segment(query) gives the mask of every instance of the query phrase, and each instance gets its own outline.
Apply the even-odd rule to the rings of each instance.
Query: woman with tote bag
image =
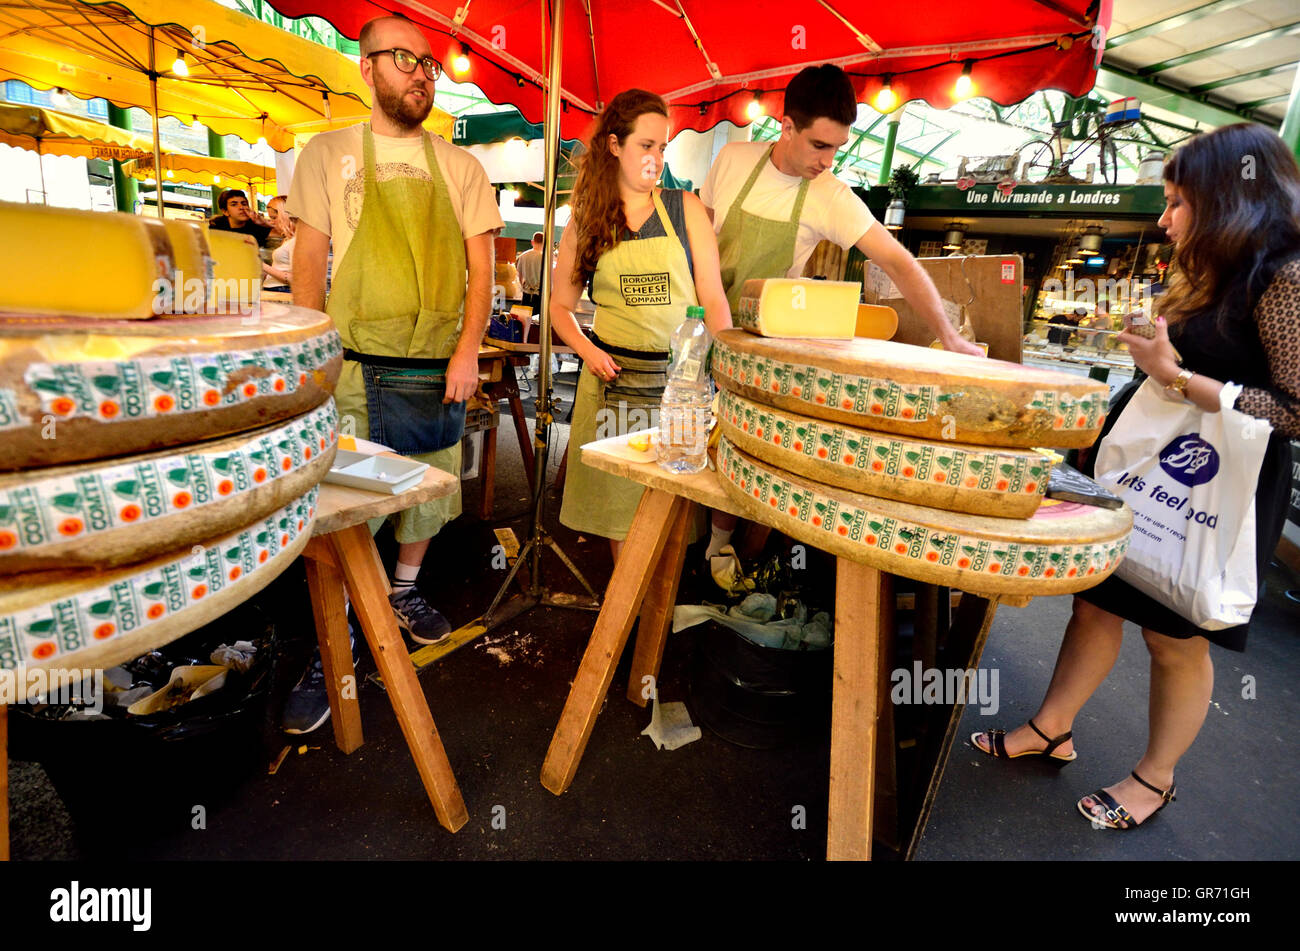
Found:
[[[1195,137],[1177,151],[1163,169],[1166,208],[1159,222],[1175,245],[1180,276],[1163,301],[1150,339],[1128,330],[1117,338],[1128,345],[1135,363],[1166,396],[1198,407],[1210,427],[1224,405],[1272,426],[1254,489],[1254,533],[1244,529],[1229,570],[1254,567],[1258,579],[1280,536],[1289,489],[1289,439],[1300,435],[1300,168],[1277,134],[1256,124],[1236,124]],[[1101,584],[1077,595],[1049,688],[1035,716],[1016,730],[979,732],[970,738],[977,750],[996,758],[1043,757],[1060,766],[1076,759],[1071,730],[1076,714],[1109,673],[1119,652],[1125,619],[1139,625],[1151,658],[1148,745],[1129,776],[1078,800],[1078,812],[1101,828],[1133,830],[1175,798],[1175,765],[1194,741],[1208,710],[1214,678],[1208,644],[1244,651],[1249,622],[1208,630],[1174,608],[1174,578],[1165,597],[1152,597],[1115,575]],[[1126,406],[1141,413],[1135,384],[1118,396],[1102,435],[1103,444],[1114,428],[1139,429],[1149,420],[1125,417]],[[1180,443],[1159,455],[1167,473],[1170,465],[1204,466],[1209,454],[1201,447]],[[1139,723],[1115,724],[1108,738],[1141,734]],[[1255,566],[1239,564],[1248,554]]]

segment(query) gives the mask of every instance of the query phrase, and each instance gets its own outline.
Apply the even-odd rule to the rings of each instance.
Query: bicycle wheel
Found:
[[[1021,181],[1037,184],[1048,180],[1057,170],[1057,160],[1051,143],[1043,140],[1035,140],[1020,148],[1017,158],[1017,177]]]
[[[1101,177],[1104,183],[1110,185],[1117,184],[1118,176],[1118,153],[1117,146],[1107,137],[1099,141],[1099,166]]]

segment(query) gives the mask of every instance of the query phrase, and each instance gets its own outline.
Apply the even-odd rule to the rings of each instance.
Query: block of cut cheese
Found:
[[[761,338],[732,329],[716,335],[713,356],[713,376],[720,387],[780,409],[877,431],[967,444],[1027,448],[1072,448],[1090,446],[1098,436],[1108,407],[1108,385],[1077,375],[886,341],[865,339],[808,341]]]
[[[68,570],[0,577],[0,670],[43,668],[107,668],[139,656],[204,625],[254,595],[280,574],[300,553],[312,533],[318,490],[314,488],[267,516],[193,546],[177,548],[156,558],[105,572]],[[24,677],[17,676],[18,701],[23,700]]]
[[[163,222],[170,238],[175,266],[171,282],[159,287],[153,306],[154,316],[173,316],[204,313],[209,309],[212,290],[213,260],[205,226],[201,223],[174,219],[168,219]]]
[[[1041,596],[1072,593],[1096,585],[1113,572],[1127,550],[1133,515],[1128,507],[1114,510],[1048,499],[1029,519],[998,518],[946,511],[858,494],[829,486],[773,466],[740,451],[724,435],[717,456],[718,473],[727,495],[751,518],[797,539],[840,556],[898,575],[978,593]]]
[[[1053,458],[1038,451],[975,446],[931,440],[922,440],[849,427],[776,409],[724,390],[719,395],[718,419],[721,432],[741,450],[768,463],[827,484],[870,495],[942,509],[1009,518],[1030,518],[1043,500]]]
[[[898,330],[898,313],[892,307],[870,304],[859,304],[854,336],[885,340],[891,339]]]
[[[332,398],[321,406],[290,421],[225,438],[146,455],[0,475],[0,574],[70,567],[110,567],[142,560],[217,535],[266,515],[298,497],[325,478],[334,456],[338,416]]]
[[[772,278],[747,280],[743,287],[737,310],[733,315],[735,325],[754,334],[769,337],[824,338],[847,339],[854,336],[862,285],[855,282],[837,282],[803,279]]]
[[[97,317],[107,319],[140,319],[152,317],[157,281],[171,281],[176,263],[167,227],[155,218],[121,213],[93,212],[36,205],[0,202],[0,314]]]
[[[139,453],[211,439],[289,419],[321,405],[332,392],[341,370],[343,346],[330,318],[324,313],[286,305],[267,304],[254,319],[231,316],[112,322],[74,319],[12,318],[0,322],[0,470],[24,469]]]
[[[212,256],[212,282],[208,306],[209,312],[221,314],[246,313],[259,300],[263,279],[262,267],[257,242],[252,236],[217,230],[207,230],[207,237]]]

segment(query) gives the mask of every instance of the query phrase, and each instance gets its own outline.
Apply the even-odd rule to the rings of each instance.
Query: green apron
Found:
[[[664,360],[641,360],[614,354],[621,373],[607,385],[584,366],[578,385],[567,452],[569,457],[559,521],[573,530],[622,541],[626,537],[644,489],[640,484],[584,465],[579,447],[597,439],[649,428],[657,418],[659,401],[666,378],[666,359],[673,331],[685,318],[686,307],[697,304],[695,287],[684,248],[657,193],[653,202],[667,235],[653,238],[623,240],[600,257],[592,279],[591,297],[597,306],[592,330],[602,342],[630,350],[663,352]]]
[[[466,285],[465,241],[428,137],[422,132],[431,181],[403,177],[377,182],[374,141],[369,123],[363,129],[364,190],[361,220],[334,278],[326,307],[347,349],[379,357],[449,358],[458,342]],[[341,420],[352,417],[356,436],[372,439],[369,407],[374,407],[377,390],[386,380],[398,386],[429,371],[383,370],[346,359],[335,394]],[[453,495],[409,508],[398,515],[396,538],[401,544],[428,540],[462,511],[459,487]],[[408,454],[414,458],[459,477],[462,463],[459,438],[452,445],[437,451]],[[430,416],[441,414],[440,398],[428,404]],[[382,441],[378,423],[373,438]]]
[[[743,210],[743,205],[764,167],[770,160],[773,147],[769,147],[753,170],[728,211],[718,236],[721,278],[732,313],[738,313],[740,297],[745,281],[751,279],[784,277],[793,265],[799,222],[809,185],[808,179],[801,180],[789,221],[766,219]]]

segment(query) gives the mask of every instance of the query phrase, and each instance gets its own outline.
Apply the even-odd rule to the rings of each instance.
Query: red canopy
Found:
[[[1079,97],[1092,88],[1111,17],[1112,0],[1003,0],[991,5],[963,0],[925,0],[910,8],[859,0],[568,0],[565,10],[562,137],[583,137],[594,114],[617,92],[634,86],[660,93],[670,102],[672,128],[706,130],[725,119],[742,125],[756,92],[767,115],[781,115],[783,90],[790,77],[807,65],[832,61],[850,73],[861,102],[871,101],[887,76],[900,103],[919,98],[940,109],[954,104],[953,88],[966,63],[971,63],[975,94],[1011,106],[1036,91],[1051,88]],[[353,39],[367,20],[391,10],[401,12],[426,29],[434,53],[455,79],[476,83],[493,102],[513,104],[531,121],[543,122],[546,51],[550,47],[542,0],[381,0],[271,0],[277,9],[290,16],[320,15]],[[470,71],[457,75],[451,65],[463,44],[470,52]],[[460,8],[467,12],[460,25],[454,21]]]

